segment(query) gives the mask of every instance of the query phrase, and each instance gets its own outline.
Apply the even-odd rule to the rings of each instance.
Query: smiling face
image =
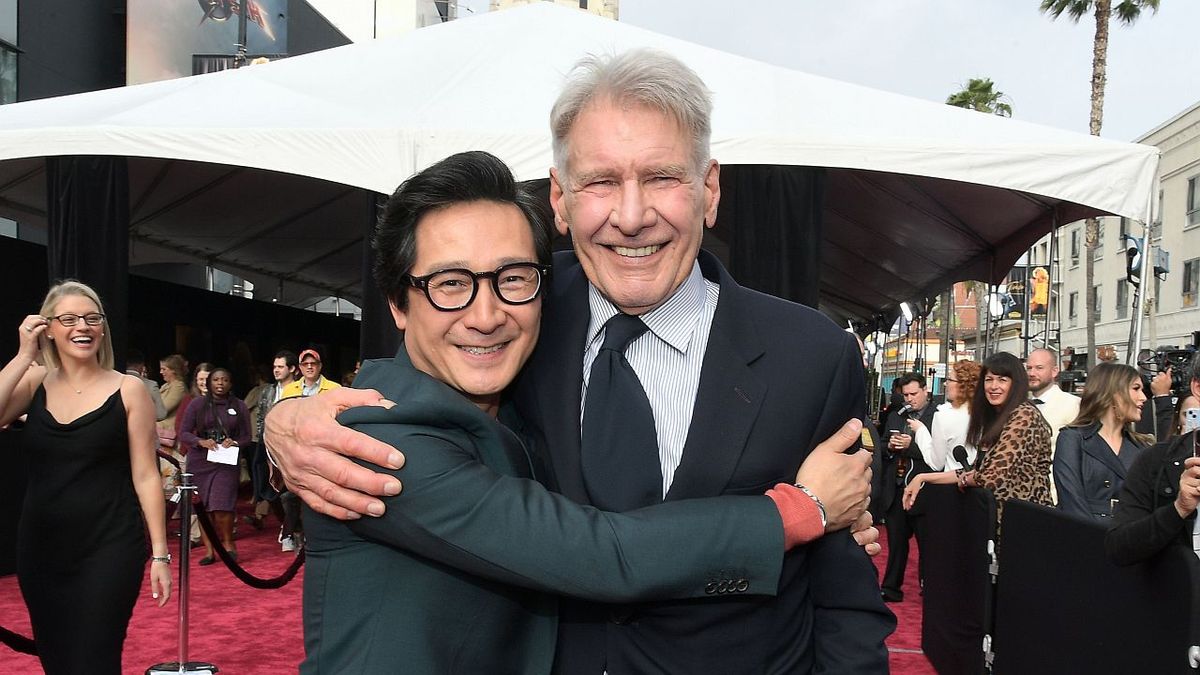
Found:
[[[415,367],[463,393],[483,410],[495,414],[501,393],[512,381],[535,347],[540,328],[541,297],[522,305],[505,304],[495,294],[490,279],[481,279],[474,301],[462,310],[442,311],[433,307],[421,289],[407,288],[407,309],[390,306],[398,328],[405,332],[404,345]],[[411,274],[420,277],[449,268],[465,268],[476,272],[489,271],[512,262],[536,262],[537,258],[530,225],[516,206],[489,201],[463,202],[429,212],[417,222],[416,253]]]
[[[1141,419],[1144,405],[1147,399],[1142,382],[1140,378],[1135,378],[1130,382],[1126,393],[1127,399],[1123,401],[1119,400],[1114,404],[1120,407],[1124,407],[1123,411],[1118,410],[1118,416],[1125,422],[1136,422]]]
[[[699,249],[704,227],[713,227],[720,195],[718,163],[709,159],[701,175],[697,175],[689,139],[672,117],[640,105],[622,105],[603,100],[589,104],[576,119],[567,137],[567,153],[563,175],[551,170],[551,201],[560,233],[571,233],[576,254],[590,282],[624,313],[642,314],[662,305],[688,276]]]
[[[105,322],[95,326],[91,326],[81,319],[77,320],[74,326],[68,327],[63,325],[59,319],[50,321],[47,331],[47,337],[53,340],[60,360],[79,360],[96,359],[105,329]],[[83,295],[64,295],[54,306],[52,315],[56,317],[69,314],[80,317],[90,314],[99,313],[99,309],[93,301]]]
[[[209,370],[198,370],[196,374],[196,379],[195,383],[198,390],[201,395],[205,395],[207,392],[207,382],[209,374]]]
[[[1013,383],[1010,377],[1005,376],[992,373],[988,373],[985,377],[982,383],[987,400],[989,404],[997,408],[1002,407],[1008,399]]]
[[[160,362],[160,375],[165,383],[173,382],[175,379],[175,373],[164,362]]]

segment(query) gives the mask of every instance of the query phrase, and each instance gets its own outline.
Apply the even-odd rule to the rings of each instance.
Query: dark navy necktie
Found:
[[[619,313],[606,322],[604,341],[591,367],[582,423],[582,467],[584,481],[593,505],[608,511],[622,512],[661,502],[663,481],[653,415],[646,393],[624,354],[626,346],[649,329],[639,317]]]

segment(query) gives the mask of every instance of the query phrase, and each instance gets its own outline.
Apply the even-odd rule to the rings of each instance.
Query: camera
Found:
[[[1177,399],[1186,398],[1190,392],[1190,384],[1187,373],[1188,367],[1198,351],[1195,345],[1191,345],[1184,349],[1179,349],[1172,347],[1161,347],[1139,361],[1139,366],[1144,370],[1154,374],[1171,369],[1171,395]]]
[[[204,434],[204,438],[220,444],[227,438],[227,434],[223,430],[217,429],[209,430]]]

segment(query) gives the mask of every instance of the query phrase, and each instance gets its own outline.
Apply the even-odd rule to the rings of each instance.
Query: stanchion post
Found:
[[[188,661],[189,598],[190,556],[190,525],[192,514],[192,497],[197,487],[191,484],[192,473],[181,472],[181,484],[178,488],[180,501],[180,550],[178,558],[180,566],[179,581],[177,596],[179,607],[179,653],[177,662],[157,664],[146,671],[146,675],[166,675],[191,673],[212,675],[219,672],[218,667],[209,663]]]

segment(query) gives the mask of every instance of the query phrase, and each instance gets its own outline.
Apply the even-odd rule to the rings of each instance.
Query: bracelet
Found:
[[[810,498],[817,506],[820,516],[822,529],[826,528],[828,524],[827,519],[827,515],[825,507],[822,501],[808,488],[799,482],[792,484],[798,489]]]
[[[172,560],[172,556],[169,553],[163,556],[151,556],[150,560],[153,563],[157,562],[166,564],[170,564]]]

